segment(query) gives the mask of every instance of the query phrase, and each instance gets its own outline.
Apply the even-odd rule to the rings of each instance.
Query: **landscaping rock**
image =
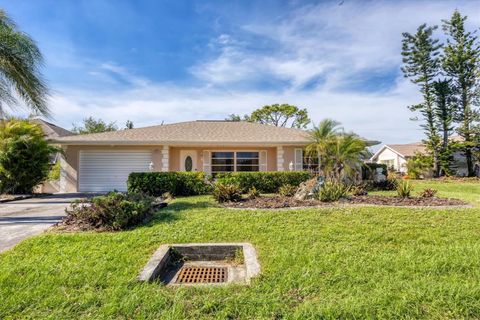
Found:
[[[324,181],[322,177],[316,177],[301,183],[293,197],[294,201],[301,201],[309,199],[312,199],[317,189],[322,186]]]

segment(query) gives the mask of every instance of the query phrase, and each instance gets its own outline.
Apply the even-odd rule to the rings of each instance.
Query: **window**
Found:
[[[259,153],[257,152],[237,152],[236,155],[236,171],[259,171]]]
[[[387,166],[387,168],[393,170],[394,168],[394,164],[395,160],[393,159],[390,159],[386,160],[382,160],[378,161],[382,164],[388,165]]]
[[[212,174],[218,173],[221,172],[232,172],[236,170],[234,170],[235,158],[235,153],[233,152],[212,152]]]
[[[259,152],[211,152],[211,169],[212,175],[222,172],[232,172],[239,171],[246,172],[259,171]]]
[[[304,152],[303,161],[303,170],[308,171],[314,173],[318,173],[319,169],[319,158],[317,157],[307,156]]]
[[[185,169],[185,171],[189,171],[188,172],[192,171],[193,165],[193,161],[191,157],[192,156],[187,156],[185,159],[185,165],[184,163]]]

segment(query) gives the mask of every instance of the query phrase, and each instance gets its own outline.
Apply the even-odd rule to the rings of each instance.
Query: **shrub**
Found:
[[[362,184],[363,185],[360,185],[354,186],[351,190],[352,195],[357,196],[361,196],[368,195],[368,191],[366,186]]]
[[[342,183],[338,182],[330,181],[326,181],[318,191],[317,196],[318,200],[322,201],[323,202],[330,202],[337,201],[341,198],[342,198],[346,197],[349,191],[349,187]]]
[[[413,186],[410,181],[406,180],[401,180],[398,182],[397,189],[397,193],[399,197],[405,198],[409,198],[413,190]]]
[[[61,165],[60,161],[57,161],[51,168],[48,175],[47,179],[50,181],[57,181],[60,179],[61,169]]]
[[[141,222],[153,213],[154,198],[135,193],[129,193],[111,192],[105,195],[94,197],[90,199],[77,200],[71,203],[71,209],[65,209],[67,215],[63,222],[65,224],[75,224],[84,229],[121,230],[137,224]]]
[[[241,189],[235,184],[229,184],[217,183],[213,191],[213,196],[218,203],[229,202],[237,202],[241,200],[242,196]]]
[[[420,197],[425,198],[432,198],[436,195],[437,191],[436,189],[429,188],[425,188],[420,194]]]
[[[243,192],[247,192],[250,188],[254,187],[262,193],[278,193],[281,186],[288,184],[297,187],[303,182],[309,179],[312,175],[308,172],[302,171],[296,171],[292,172],[243,172],[221,173],[216,176],[218,182],[226,184],[235,184],[239,186]]]
[[[362,168],[362,179],[365,180],[373,180],[374,176],[375,173],[377,168],[382,168],[382,175],[383,173],[386,177],[387,176],[388,168],[386,164],[376,163],[364,163],[361,168]]]
[[[433,166],[433,158],[430,156],[417,153],[406,162],[407,173],[408,177],[412,179],[418,179],[422,178],[426,175],[432,170]]]
[[[207,180],[203,172],[146,172],[144,173],[132,173],[129,175],[127,184],[129,192],[142,193],[153,196],[159,196],[167,192],[168,192],[175,196],[185,196],[206,194],[212,191],[212,185]]]
[[[279,188],[279,194],[282,196],[288,197],[289,196],[293,196],[295,193],[297,189],[298,188],[289,184],[285,184]]]
[[[247,193],[247,198],[250,199],[254,199],[259,197],[260,196],[260,192],[254,187],[253,187],[249,189]]]
[[[382,181],[369,181],[367,184],[367,189],[370,190],[376,190],[385,191],[396,190],[397,186],[397,179],[396,179],[391,176],[388,176],[386,180]]]
[[[50,157],[59,151],[56,147],[50,146],[44,138],[44,134],[39,125],[31,123],[25,120],[14,120],[0,121],[0,193],[32,193],[34,187],[44,181],[47,177],[50,170]]]

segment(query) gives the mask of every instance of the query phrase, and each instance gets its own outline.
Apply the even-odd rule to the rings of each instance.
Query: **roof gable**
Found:
[[[46,136],[47,140],[54,140],[61,137],[76,135],[76,134],[70,131],[51,123],[39,118],[35,119],[30,120],[30,121],[39,125]]]
[[[426,148],[424,144],[419,142],[420,143],[402,144],[395,144],[385,145],[379,150],[371,157],[371,161],[373,161],[386,149],[388,149],[395,153],[404,158],[412,157],[413,156],[417,153],[424,153],[426,152]]]

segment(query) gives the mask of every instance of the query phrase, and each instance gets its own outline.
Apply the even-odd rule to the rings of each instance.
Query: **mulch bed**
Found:
[[[291,197],[283,197],[279,196],[271,197],[259,197],[255,199],[244,199],[238,202],[230,202],[222,204],[226,207],[233,208],[246,208],[269,209],[296,207],[304,207],[340,205],[369,205],[392,206],[434,207],[453,206],[464,206],[469,204],[459,199],[441,198],[434,197],[430,198],[419,198],[421,197],[403,198],[390,196],[374,195],[368,195],[366,196],[352,196],[346,199],[342,199],[337,202],[323,202],[311,199],[302,201],[296,200]]]

